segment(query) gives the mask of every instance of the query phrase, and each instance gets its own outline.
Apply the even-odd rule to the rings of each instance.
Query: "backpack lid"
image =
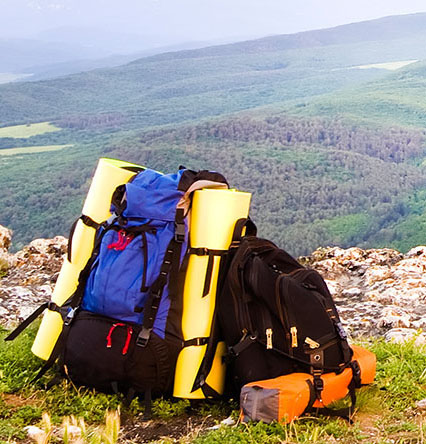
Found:
[[[126,203],[126,207],[122,213],[125,218],[144,218],[168,221],[175,221],[176,206],[185,192],[178,190],[179,183],[184,170],[179,171],[174,174],[164,175],[153,170],[147,169],[136,175],[132,181],[126,184],[126,193],[125,197]]]
[[[218,173],[203,171],[197,172],[186,169],[180,169],[177,173],[171,174],[162,174],[154,170],[146,169],[135,176],[130,182],[125,185],[125,194],[123,198],[125,202],[123,211],[120,213],[126,218],[143,218],[159,220],[170,222],[175,221],[176,211],[177,208],[183,209],[186,215],[190,205],[190,197],[191,193],[200,188],[228,188],[228,185],[224,177]]]

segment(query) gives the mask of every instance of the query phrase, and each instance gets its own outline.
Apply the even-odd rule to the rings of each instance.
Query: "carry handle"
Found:
[[[244,227],[246,230],[244,236],[256,236],[257,232],[257,227],[249,216],[248,218],[241,218],[236,221],[234,229],[231,243],[230,248],[239,243],[243,237]]]

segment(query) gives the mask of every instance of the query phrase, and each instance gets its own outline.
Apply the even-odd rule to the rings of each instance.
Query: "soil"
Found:
[[[176,440],[184,437],[188,437],[192,440],[201,432],[213,426],[217,423],[217,418],[196,416],[184,414],[178,417],[165,420],[158,419],[150,420],[144,420],[142,415],[134,418],[122,419],[122,429],[120,435],[120,441],[125,442],[144,443],[158,440],[166,438]]]

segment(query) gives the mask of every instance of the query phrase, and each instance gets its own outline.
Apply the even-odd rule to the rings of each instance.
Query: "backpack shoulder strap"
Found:
[[[227,181],[221,174],[208,171],[201,171],[197,172],[183,168],[177,189],[183,193],[182,197],[177,204],[175,216],[175,233],[169,244],[158,276],[150,288],[150,293],[144,308],[144,317],[142,327],[136,342],[137,346],[146,347],[156,318],[164,288],[169,282],[169,298],[175,298],[178,291],[180,263],[182,248],[187,236],[185,219],[189,210],[192,196],[194,191],[204,188],[221,188],[226,189],[229,187]]]

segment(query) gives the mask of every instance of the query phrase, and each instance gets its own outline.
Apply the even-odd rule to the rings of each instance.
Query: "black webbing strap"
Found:
[[[68,245],[67,252],[67,258],[70,263],[72,260],[72,243],[75,230],[77,225],[80,219],[86,226],[87,226],[91,227],[97,230],[97,229],[102,225],[96,222],[88,216],[84,215],[82,215],[76,220],[75,220],[71,227],[69,235]]]
[[[135,398],[136,392],[135,388],[131,386],[128,390],[123,402],[124,407],[129,408],[132,401]]]
[[[146,232],[141,232],[142,241],[143,259],[144,263],[142,280],[140,292],[147,292],[149,288],[149,287],[146,286],[147,268],[148,262],[148,244],[147,239]]]
[[[317,408],[311,406],[304,411],[307,412],[312,412],[323,415],[331,417],[339,417],[346,420],[351,424],[353,424],[352,416],[355,410],[356,397],[354,401],[351,394],[351,406],[338,409],[335,409],[327,407],[315,407]],[[311,387],[313,387],[311,381],[309,381]]]
[[[231,244],[231,248],[237,245],[241,240],[243,236],[244,228],[245,230],[244,236],[256,236],[257,232],[257,228],[253,221],[249,218],[241,218],[236,221],[232,238]]]
[[[209,337],[198,337],[189,340],[185,340],[183,343],[183,347],[196,346],[200,346],[208,344],[209,340]]]
[[[90,273],[93,263],[94,263],[99,252],[99,248],[101,241],[107,230],[106,228],[96,240],[92,256],[90,258],[83,269],[80,273],[76,290],[61,307],[56,306],[56,304],[52,305],[52,308],[58,307],[55,311],[57,311],[63,316],[63,328],[48,359],[35,377],[32,382],[36,381],[44,375],[48,369],[52,367],[56,360],[60,355],[65,345],[72,323],[79,308],[84,292],[85,283]]]
[[[66,325],[64,325],[60,334],[50,355],[49,358],[43,366],[39,371],[37,375],[33,378],[31,382],[34,382],[41,378],[45,374],[47,370],[51,368],[61,353],[64,346],[66,342],[70,328],[70,324]]]
[[[294,361],[302,364],[306,366],[311,366],[311,363],[305,360],[300,359],[274,347],[271,350]],[[348,363],[344,363],[342,367],[342,365],[338,367],[331,367],[326,366],[322,367],[324,371],[331,372],[341,373],[342,369],[343,369],[350,366],[350,362]],[[261,344],[266,348],[267,344],[256,337],[255,340]],[[336,342],[333,341],[321,347],[322,350],[326,349],[328,345],[332,345]]]
[[[215,309],[213,316],[211,329],[210,336],[206,339],[208,339],[207,345],[202,362],[201,363],[192,387],[191,392],[193,392],[199,388],[204,388],[202,387],[206,384],[206,380],[212,368],[217,349],[219,343],[220,335],[219,324],[217,318],[217,312]],[[215,397],[219,395],[212,392],[215,391],[210,387],[208,387],[204,389],[208,392],[204,393],[206,397]]]
[[[321,377],[323,373],[323,368],[314,368],[311,372],[313,376],[313,385],[315,393],[316,398],[322,403],[322,394],[324,387],[324,382],[322,378]]]
[[[206,398],[219,398],[222,396],[208,384],[204,381],[201,385],[200,387],[203,393]]]
[[[198,256],[208,256],[208,262],[206,270],[205,278],[202,297],[204,297],[208,295],[210,291],[214,261],[215,256],[222,256],[227,254],[229,250],[217,250],[205,248],[189,248],[188,253],[190,254],[194,254]]]
[[[147,388],[145,391],[144,396],[144,413],[143,418],[144,420],[148,420],[152,418],[152,393],[151,388]]]
[[[351,424],[353,423],[351,417],[353,413],[355,405],[356,399],[354,403],[351,392],[351,406],[338,409],[334,409],[326,407],[312,407],[317,399],[316,392],[313,384],[311,380],[306,380],[310,391],[310,396],[308,405],[304,411],[304,412],[309,413],[314,413],[332,417],[339,417],[346,420]]]
[[[115,395],[119,395],[118,382],[119,381],[112,381],[111,383],[111,387],[113,391],[113,392]]]
[[[326,312],[334,325],[337,333],[341,340],[340,343],[343,355],[344,362],[347,363],[351,361],[353,353],[351,348],[347,340],[347,334],[336,312],[334,307],[329,299],[326,297],[324,300]]]
[[[8,341],[13,340],[39,316],[44,310],[48,309],[52,311],[55,311],[63,315],[63,311],[64,309],[59,306],[55,303],[51,301],[43,303],[14,330],[3,340]]]
[[[312,407],[316,399],[319,399],[314,385],[311,380],[307,380],[310,391],[310,400],[305,412],[315,411],[324,415],[330,416],[334,416],[340,417],[347,420],[351,424],[353,423],[352,416],[355,410],[356,404],[356,393],[355,389],[361,387],[361,370],[358,362],[355,360],[350,362],[349,366],[352,370],[353,376],[349,385],[348,386],[349,394],[351,401],[351,406],[339,409],[332,409],[325,407],[318,408],[316,409]],[[314,376],[314,384],[315,382],[315,374]]]
[[[177,209],[175,221],[175,234],[169,243],[165,255],[158,277],[151,286],[149,295],[144,307],[135,307],[135,312],[139,312],[144,311],[144,315],[142,327],[135,344],[144,348],[147,344],[154,324],[161,300],[162,294],[165,286],[169,280],[169,299],[176,298],[178,286],[178,278],[180,266],[180,259],[183,242],[185,241],[186,229],[184,221],[184,214],[182,209]]]
[[[9,341],[13,340],[29,325],[46,309],[48,308],[48,303],[45,303],[41,305],[15,329],[5,338],[5,341]]]
[[[257,342],[257,336],[255,335],[245,334],[240,340],[238,343],[233,346],[229,346],[228,348],[228,352],[225,356],[224,359],[226,363],[230,363],[234,359],[241,353],[246,349],[253,344]]]

